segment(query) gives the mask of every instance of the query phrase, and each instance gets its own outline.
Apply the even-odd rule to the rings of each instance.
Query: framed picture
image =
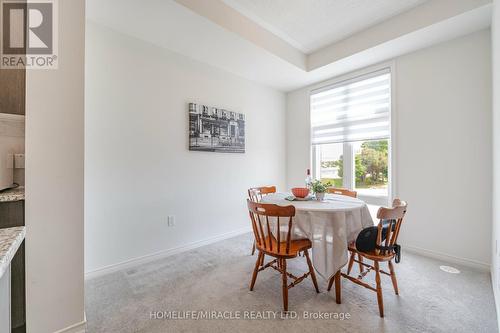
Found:
[[[218,152],[231,153],[245,153],[245,115],[219,108],[193,103],[189,103],[189,150],[196,151]]]

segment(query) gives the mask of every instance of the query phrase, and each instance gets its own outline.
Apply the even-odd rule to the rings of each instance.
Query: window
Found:
[[[331,144],[318,145],[317,149],[317,153],[320,161],[318,172],[316,173],[317,177],[326,183],[327,182],[331,183],[335,187],[343,187],[343,143],[335,143]]]
[[[389,177],[388,172],[389,171],[388,164],[388,150],[389,144],[388,140],[376,140],[372,141],[353,142],[354,149],[355,173],[355,178],[354,187],[359,195],[365,196],[388,197],[388,181]]]
[[[313,177],[336,187],[343,187],[356,190],[358,195],[369,203],[378,204],[386,204],[389,195],[390,167],[390,149],[391,145],[390,130],[391,96],[391,76],[389,68],[349,80],[327,87],[313,91],[311,95],[311,123],[313,164]]]

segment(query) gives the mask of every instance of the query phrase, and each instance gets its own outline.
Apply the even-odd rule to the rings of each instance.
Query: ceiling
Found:
[[[388,19],[423,3],[428,0],[223,0],[225,3],[306,54],[314,52],[326,46],[339,41],[371,26]]]
[[[368,66],[426,47],[488,27],[491,21],[491,0],[439,0],[425,1],[420,5],[380,23],[375,23],[388,15],[422,2],[422,0],[223,0],[173,0],[87,0],[86,16],[89,20],[119,32],[202,63],[215,67],[243,78],[287,92]],[[264,28],[259,19],[252,19],[228,5],[229,1],[260,4],[269,3],[273,12],[282,12],[297,18],[296,28],[289,23],[283,25],[284,29],[307,30],[298,38],[298,33],[290,32],[290,38],[299,39],[310,49],[326,43],[331,45],[307,55],[268,27]],[[326,11],[326,4],[331,17],[338,17],[344,28],[325,27],[332,22],[323,15],[316,26],[310,27],[308,15],[301,15],[300,10],[309,13]],[[338,42],[326,42],[322,35],[322,42],[304,37],[313,33],[315,29],[328,31],[328,38],[345,38]],[[359,13],[351,13],[359,6],[363,7],[364,20],[358,17]],[[354,29],[363,29],[368,23],[372,24],[370,28],[356,33]],[[311,4],[310,9],[303,9],[304,3]],[[341,12],[342,4],[350,9]],[[351,20],[342,20],[343,16],[349,16]],[[339,33],[349,25],[350,30]],[[374,8],[371,12],[366,8]]]

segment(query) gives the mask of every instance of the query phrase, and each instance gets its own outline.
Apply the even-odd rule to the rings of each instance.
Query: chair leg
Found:
[[[334,277],[335,281],[335,285],[336,301],[337,304],[341,304],[341,274],[340,270],[337,272]]]
[[[282,285],[283,297],[283,307],[285,312],[288,311],[288,291],[287,276],[286,271],[287,267],[286,263],[286,259],[281,259],[282,275],[282,279],[283,287]]]
[[[327,291],[330,291],[332,287],[335,277],[335,276],[336,275],[332,276],[330,280],[329,279],[329,283],[328,286]]]
[[[255,242],[254,240],[252,247],[252,251],[251,255],[253,256],[255,253],[256,247]]]
[[[355,257],[355,253],[353,251],[350,256],[349,262],[348,264],[347,275],[349,275],[351,271],[354,261]]]
[[[265,255],[263,252],[262,255],[260,259],[260,266],[263,266],[264,264]]]
[[[359,264],[360,276],[363,273],[364,269],[364,267],[362,263],[363,263],[363,259],[362,255],[358,253],[358,258]]]
[[[258,253],[258,257],[256,261],[254,269],[250,286],[250,291],[252,291],[254,287],[258,272],[261,261],[261,257],[263,256],[263,253],[259,251]]]
[[[306,258],[307,263],[309,268],[309,270],[316,292],[319,293],[319,290],[317,281],[313,266],[310,259],[309,255],[308,250],[307,250],[303,252]]]
[[[393,261],[389,261],[388,263],[391,276],[392,282],[394,289],[396,295],[399,295],[398,284],[397,286],[397,281],[394,269],[392,262]]]
[[[383,298],[382,294],[381,283],[379,267],[379,263],[378,261],[374,261],[374,265],[376,273],[376,286],[377,298],[379,310],[380,317],[384,317]]]

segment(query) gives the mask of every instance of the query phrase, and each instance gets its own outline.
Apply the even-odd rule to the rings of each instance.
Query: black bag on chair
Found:
[[[369,252],[374,251],[377,247],[376,245],[378,228],[377,226],[372,226],[363,229],[358,235],[356,241],[355,240],[356,249],[361,252]],[[384,246],[378,247],[378,249],[383,250],[392,250],[396,253],[395,262],[399,264],[400,258],[400,246],[396,244],[389,249]],[[389,220],[383,220],[382,223],[382,237],[381,242],[385,241],[387,233],[387,228],[391,221]],[[393,223],[393,228],[395,227],[395,223]]]
[[[356,249],[361,252],[370,252],[375,250],[378,230],[377,226],[372,226],[370,227],[364,228],[358,235],[355,243],[356,245]]]

